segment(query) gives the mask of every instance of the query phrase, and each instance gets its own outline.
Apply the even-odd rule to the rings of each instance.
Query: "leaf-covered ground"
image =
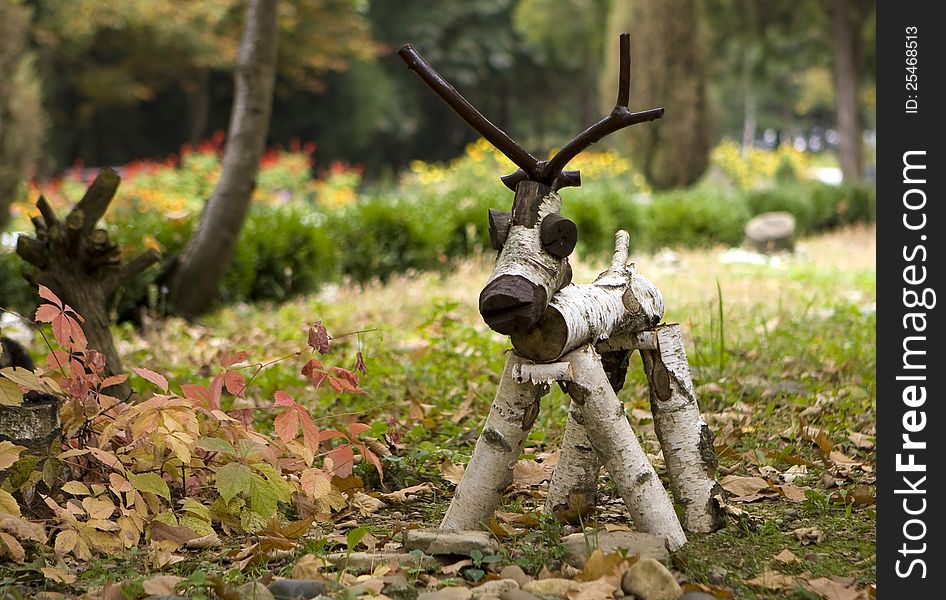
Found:
[[[755,265],[753,256],[727,250],[668,252],[638,259],[638,269],[662,289],[667,307],[666,320],[680,322],[688,336],[688,350],[701,408],[715,434],[730,519],[728,527],[714,534],[689,534],[690,542],[670,563],[678,580],[723,598],[866,598],[875,579],[874,444],[875,408],[874,229],[856,228],[800,242],[798,255]],[[359,422],[371,425],[382,445],[384,481],[367,461],[354,468],[363,485],[348,495],[348,506],[315,525],[301,540],[265,548],[266,536],[224,537],[222,547],[176,552],[183,559],[157,572],[135,552],[83,562],[35,551],[26,563],[0,565],[0,589],[85,594],[119,581],[133,599],[155,575],[174,575],[173,584],[193,598],[214,598],[213,584],[231,586],[272,575],[287,576],[333,551],[366,551],[396,543],[403,528],[436,526],[446,508],[491,402],[508,343],[485,327],[476,310],[477,294],[491,267],[489,257],[459,264],[448,275],[412,274],[365,286],[339,286],[281,305],[228,307],[195,324],[147,319],[141,331],[128,326],[119,332],[119,349],[128,364],[181,380],[210,379],[223,352],[246,351],[252,363],[292,355],[305,343],[307,326],[321,320],[332,336],[332,352],[354,372],[359,351],[368,370],[359,382],[366,394],[314,392],[294,360],[273,363],[248,380],[246,398],[223,396],[224,408],[249,408],[260,431],[274,433],[273,393],[281,389],[308,409],[321,430]],[[413,570],[405,574],[418,586],[449,582],[468,585],[514,563],[531,575],[562,569],[561,536],[578,529],[563,527],[538,514],[564,424],[565,400],[556,390],[547,397],[492,530],[502,544],[498,557],[444,572]],[[663,468],[649,415],[645,380],[635,357],[622,393],[632,424],[661,473]],[[589,530],[633,526],[606,476],[601,482],[601,505]],[[593,262],[575,265],[575,281],[589,281],[602,267]],[[328,577],[345,588],[357,584],[351,571]],[[135,377],[132,384],[143,393],[152,384]]]

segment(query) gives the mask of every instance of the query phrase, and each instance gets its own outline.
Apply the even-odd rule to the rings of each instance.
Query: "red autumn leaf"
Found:
[[[277,405],[291,407],[295,405],[295,402],[289,394],[281,390],[277,390],[274,395],[274,399]]]
[[[364,375],[367,375],[367,369],[362,352],[360,350],[356,355],[356,359],[355,370],[360,372]]]
[[[218,374],[212,380],[209,389],[208,409],[215,410],[221,408],[221,401],[224,384],[224,379],[223,374]]]
[[[222,355],[220,359],[220,363],[224,368],[228,368],[235,364],[245,361],[248,357],[248,353],[244,351],[237,352],[227,352]]]
[[[326,454],[326,458],[331,458],[333,462],[333,466],[332,473],[336,476],[343,478],[347,477],[351,474],[353,466],[354,456],[351,444],[343,443],[334,448]]]
[[[318,436],[320,441],[323,441],[339,437],[347,439],[348,435],[343,432],[336,430],[322,430]]]
[[[359,423],[355,422],[348,425],[348,429],[351,435],[354,437],[372,428],[368,425],[363,423]]]
[[[238,372],[229,370],[225,372],[224,379],[224,383],[227,390],[233,395],[242,397],[245,391],[246,385],[244,376]]]
[[[301,406],[297,404],[296,409],[298,416],[300,425],[302,429],[304,440],[304,445],[312,451],[316,451],[320,442],[320,434],[316,425],[306,410]]]
[[[324,381],[327,375],[320,361],[311,358],[302,369],[302,374],[308,379],[315,389],[318,389]]]
[[[51,302],[57,306],[61,308],[63,306],[63,302],[58,298],[58,296],[45,286],[39,284],[38,288],[38,292],[41,297]]]
[[[203,403],[207,403],[209,399],[209,391],[207,387],[195,384],[182,384],[181,387],[185,398]]]
[[[329,350],[329,342],[331,338],[321,321],[318,321],[308,329],[308,340],[307,342],[310,347],[316,350],[321,354],[326,354]]]
[[[71,355],[67,352],[61,350],[57,350],[48,354],[45,361],[45,367],[47,371],[56,370],[60,368],[69,366],[71,362]]]
[[[330,370],[339,377],[328,376],[329,384],[338,392],[365,393],[358,385],[359,379],[356,373],[339,367],[334,367]]]
[[[101,387],[105,388],[120,384],[124,382],[128,379],[128,375],[124,373],[116,375],[107,377],[101,382]]]
[[[234,409],[226,412],[226,414],[237,420],[246,427],[250,427],[254,423],[253,410],[248,408],[241,409]]]
[[[379,474],[380,479],[383,481],[383,471],[380,459],[375,453],[362,444],[357,444],[357,447],[364,458],[375,467]]]
[[[275,417],[274,428],[278,437],[285,442],[293,440],[298,435],[299,421],[298,416],[292,408],[288,408]]]
[[[169,387],[168,381],[164,376],[146,368],[134,368],[133,371],[140,376],[159,387],[162,391],[167,392]]]
[[[51,304],[42,304],[36,311],[35,316],[35,320],[39,322],[50,322],[57,317],[62,314],[62,309]]]

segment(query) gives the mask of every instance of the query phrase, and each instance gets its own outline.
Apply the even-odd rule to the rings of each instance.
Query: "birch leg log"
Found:
[[[539,321],[529,329],[511,334],[512,345],[521,356],[541,363],[555,360],[566,353],[586,344],[598,342],[622,331],[635,331],[653,327],[661,320],[664,309],[663,298],[656,286],[638,273],[633,263],[627,264],[629,237],[625,230],[615,233],[615,250],[611,267],[599,275],[593,284],[565,286],[555,294]]]
[[[528,380],[518,382],[513,373],[521,368],[523,361],[517,354],[510,352],[489,414],[470,461],[441,524],[441,529],[475,529],[492,516],[499,504],[502,491],[512,483],[512,471],[522,451],[525,440],[537,417],[540,397],[549,389],[547,385],[537,385]]]
[[[644,368],[650,388],[651,406],[656,434],[659,440],[670,479],[672,493],[677,503],[683,507],[683,523],[688,531],[703,532],[716,531],[725,525],[725,515],[713,496],[723,493],[715,478],[718,463],[713,444],[713,437],[700,412],[694,392],[681,329],[678,324],[666,324],[655,328],[658,349],[641,351]]]
[[[580,406],[585,429],[592,444],[622,496],[632,518],[640,531],[665,536],[671,551],[681,548],[687,541],[670,499],[637,439],[624,412],[624,407],[612,389],[597,352],[589,345],[569,353],[565,359],[571,362],[576,381],[566,384],[567,391]]]
[[[553,515],[560,521],[570,524],[576,524],[587,521],[596,508],[597,484],[601,464],[584,426],[581,406],[572,400],[569,407],[565,430],[560,449],[560,458],[554,469],[549,485],[549,492],[544,507],[545,512]]]

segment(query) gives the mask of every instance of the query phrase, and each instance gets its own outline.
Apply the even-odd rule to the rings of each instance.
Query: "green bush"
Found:
[[[38,297],[34,288],[24,278],[22,274],[26,264],[15,252],[0,249],[0,307],[14,311],[26,317],[31,317],[38,304]]]
[[[738,245],[743,240],[745,223],[750,219],[750,213],[744,196],[734,192],[708,186],[700,186],[686,190],[676,190],[656,195],[651,203],[646,205],[647,211],[646,225],[648,246],[652,249],[668,246],[708,247],[717,244]]]
[[[756,215],[767,212],[782,211],[791,213],[796,218],[796,232],[805,233],[818,229],[817,224],[822,216],[818,214],[812,200],[811,187],[803,184],[793,183],[773,186],[763,190],[754,190],[746,193],[746,201],[751,215]]]

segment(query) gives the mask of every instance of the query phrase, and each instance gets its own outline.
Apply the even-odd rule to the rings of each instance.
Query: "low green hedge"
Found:
[[[360,283],[375,278],[383,280],[399,272],[445,268],[454,259],[489,248],[486,209],[492,207],[509,210],[513,195],[496,184],[484,192],[454,188],[441,195],[432,193],[408,197],[404,192],[370,192],[343,208],[324,210],[311,203],[297,202],[277,206],[257,205],[251,211],[219,296],[222,302],[278,300],[317,289],[320,284],[346,277]],[[717,244],[736,245],[742,242],[744,224],[756,213],[784,209],[797,216],[799,233],[805,234],[848,223],[875,220],[877,195],[872,187],[846,185],[837,187],[818,183],[784,183],[763,191],[741,192],[717,185],[705,184],[684,190],[674,190],[650,196],[592,182],[585,190],[563,190],[564,204],[563,214],[578,223],[580,257],[610,253],[616,229],[628,229],[634,251],[651,251],[664,247],[703,247]],[[110,216],[109,228],[115,240],[128,249],[140,248],[143,240],[154,238],[167,258],[181,253],[191,233],[194,220],[166,218],[162,213],[129,211]],[[20,275],[21,261],[14,253],[0,251],[0,305],[29,313],[36,296]],[[153,268],[124,290],[114,305],[119,319],[134,318],[138,305],[160,306],[160,294],[156,282],[161,270]]]

